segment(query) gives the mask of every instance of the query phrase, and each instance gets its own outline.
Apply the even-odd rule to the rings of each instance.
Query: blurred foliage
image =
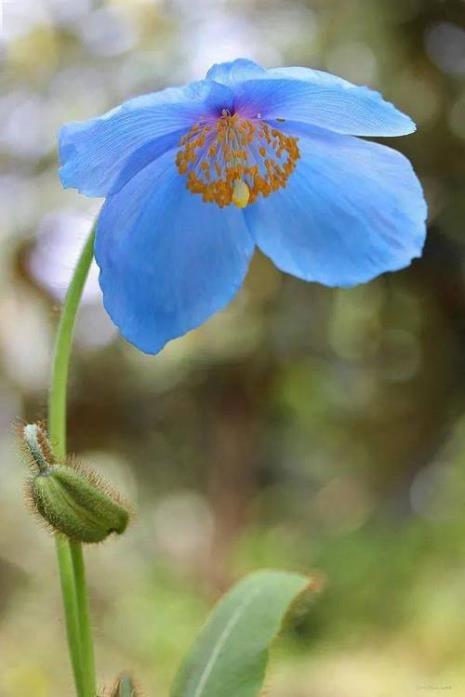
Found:
[[[94,272],[79,319],[70,392],[70,447],[133,499],[138,518],[122,540],[106,543],[88,554],[101,678],[110,682],[117,671],[131,668],[152,694],[166,694],[167,684],[215,597],[241,574],[263,565],[305,571],[318,567],[327,578],[326,591],[296,625],[291,642],[276,656],[269,694],[298,697],[365,697],[414,694],[423,689],[449,689],[458,695],[465,678],[463,605],[465,570],[465,420],[465,237],[465,3],[461,0],[5,0],[1,43],[0,150],[0,272],[0,527],[0,696],[15,697],[71,694],[52,542],[25,512],[22,500],[23,465],[17,458],[13,422],[44,416],[50,355],[58,309],[74,260],[100,203],[61,189],[57,176],[56,133],[62,122],[94,116],[131,96],[201,76],[211,63],[243,54],[267,65],[311,65],[377,88],[418,122],[417,134],[389,142],[411,158],[425,186],[430,207],[430,232],[424,257],[407,270],[352,290],[332,290],[281,275],[264,257],[256,256],[246,286],[229,309],[154,357],[143,356],[118,337],[103,311]]]

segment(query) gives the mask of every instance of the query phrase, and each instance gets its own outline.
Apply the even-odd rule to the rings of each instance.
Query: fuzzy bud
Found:
[[[64,534],[71,539],[86,543],[100,542],[113,532],[120,534],[126,529],[129,517],[128,511],[117,495],[113,492],[92,472],[78,467],[74,464],[60,464],[55,461],[46,433],[39,424],[25,426],[23,433],[25,446],[33,469],[33,474],[28,483],[28,496],[34,508],[53,530]]]
[[[123,674],[117,679],[116,683],[109,693],[108,697],[140,697],[140,693],[133,680],[128,674]]]

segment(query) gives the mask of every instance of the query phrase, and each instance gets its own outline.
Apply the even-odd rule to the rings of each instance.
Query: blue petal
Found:
[[[413,258],[421,255],[425,234],[426,206],[420,184],[408,160],[401,154],[385,146],[308,127],[305,136],[299,140],[301,158],[286,187],[248,207],[245,212],[246,219],[259,247],[284,271],[309,281],[318,281],[329,286],[350,286],[367,281],[381,273],[406,267]]]
[[[279,67],[266,70],[266,77],[278,79],[293,79],[306,81],[316,85],[332,87],[355,88],[354,84],[340,77],[327,72],[299,66],[300,67]]]
[[[385,101],[379,93],[366,87],[356,86],[346,81],[328,74],[303,68],[285,68],[265,71],[262,79],[249,79],[233,86],[235,97],[235,109],[245,116],[254,117],[259,113],[266,121],[283,118],[313,125],[342,134],[365,136],[397,136],[412,133],[416,126],[410,118],[398,110],[390,103]]]
[[[238,82],[255,78],[260,78],[266,76],[266,70],[251,60],[239,58],[233,61],[213,65],[206,74],[206,78],[226,85],[231,86]]]
[[[64,187],[73,187],[90,196],[104,196],[119,189],[133,176],[153,159],[175,146],[183,135],[195,122],[209,114],[217,115],[224,108],[231,108],[232,94],[226,86],[211,81],[205,80],[182,87],[171,88],[129,100],[101,117],[87,121],[70,123],[60,130],[59,145],[61,166],[60,175]]]
[[[254,244],[241,211],[231,206],[222,209],[214,204],[204,203],[199,195],[190,194],[185,185],[185,178],[179,176],[174,163],[175,151],[170,151],[143,169],[118,193],[107,198],[98,222],[95,253],[101,271],[100,280],[106,309],[125,337],[146,353],[156,353],[170,340],[199,325],[230,301],[242,284],[254,248]]]

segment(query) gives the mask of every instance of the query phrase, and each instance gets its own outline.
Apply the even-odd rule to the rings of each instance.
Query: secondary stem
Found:
[[[56,535],[56,546],[66,623],[68,644],[76,688],[78,697],[96,697],[96,688],[93,646],[90,624],[84,562],[81,543],[70,541],[61,535]],[[92,230],[80,256],[66,295],[58,328],[52,368],[52,374],[49,401],[48,428],[51,442],[57,459],[63,461],[66,455],[66,396],[72,340],[76,316],[93,256],[95,232]]]

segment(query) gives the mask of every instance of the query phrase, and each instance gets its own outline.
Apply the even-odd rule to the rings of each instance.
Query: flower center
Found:
[[[256,200],[259,195],[266,197],[275,191],[286,186],[287,180],[293,171],[300,156],[296,138],[287,135],[263,122],[259,118],[247,119],[236,113],[232,115],[224,109],[222,115],[215,121],[202,122],[195,124],[181,140],[176,162],[179,173],[187,178],[186,186],[193,194],[200,194],[205,202],[212,202],[222,207],[232,203],[242,208]]]

